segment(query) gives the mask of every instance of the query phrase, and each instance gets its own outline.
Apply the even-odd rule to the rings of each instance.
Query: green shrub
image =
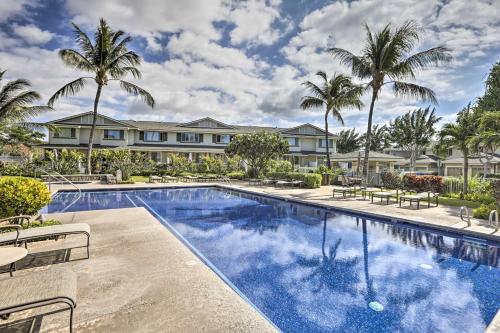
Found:
[[[74,174],[79,172],[79,167],[82,161],[84,161],[84,156],[81,152],[74,150],[69,150],[63,149],[58,152],[50,151],[46,151],[46,156],[50,162],[50,169],[55,171],[61,174]]]
[[[490,212],[493,210],[498,210],[499,208],[500,207],[495,204],[491,204],[487,205],[486,204],[482,204],[480,207],[473,209],[473,217],[475,218],[484,219],[488,219],[489,217]]]
[[[403,184],[402,179],[397,172],[384,172],[382,173],[381,174],[381,178],[383,186],[388,188],[391,189],[397,189],[401,188]]]
[[[270,173],[267,176],[274,179],[297,180],[304,181],[304,187],[309,188],[317,188],[321,186],[322,177],[320,174],[312,173],[300,173],[296,172],[292,173],[278,172]]]
[[[462,196],[466,200],[477,202],[486,205],[494,204],[496,201],[494,197],[491,194],[487,193],[469,193]]]
[[[231,179],[237,179],[241,180],[245,178],[246,178],[246,173],[243,171],[233,171],[235,172],[230,172],[226,175]]]
[[[270,161],[268,169],[269,169],[269,172],[293,172],[294,170],[292,163],[286,160],[273,160],[271,161]]]
[[[443,177],[437,176],[433,176],[427,175],[419,176],[412,174],[406,174],[403,178],[403,183],[406,189],[414,190],[418,192],[429,191],[438,193],[442,193],[444,189]]]
[[[0,177],[0,218],[10,217],[17,215],[34,215],[43,207],[49,203],[51,198],[50,192],[44,183],[34,179],[22,177]]]

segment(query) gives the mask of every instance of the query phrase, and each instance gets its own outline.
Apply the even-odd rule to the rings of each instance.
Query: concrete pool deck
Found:
[[[275,328],[257,311],[249,305],[166,228],[161,225],[145,208],[125,208],[120,209],[50,214],[46,217],[57,219],[64,223],[84,222],[90,224],[92,232],[91,245],[91,258],[87,260],[66,261],[68,253],[51,252],[54,248],[69,247],[82,243],[82,238],[72,237],[62,240],[64,245],[50,241],[33,244],[30,249],[35,259],[31,258],[31,262],[52,260],[72,269],[78,274],[78,306],[75,313],[75,332],[275,332]],[[305,189],[277,189],[272,187],[250,186],[242,181],[229,186],[237,189],[311,203],[412,220],[460,232],[465,228],[500,241],[500,234],[475,219],[471,227],[467,228],[465,222],[461,222],[456,207],[444,207],[415,209],[399,208],[396,204],[382,205],[378,203],[372,204],[359,198],[332,200],[329,186],[313,190]],[[37,319],[38,311],[28,311],[13,316],[9,319],[10,327],[6,329],[5,322],[1,322],[0,331],[5,332],[15,331],[16,325],[27,325],[23,318],[35,318],[40,332],[67,332],[68,312],[46,315]],[[191,183],[114,185],[80,184],[81,189],[106,189],[212,185],[208,183]],[[490,325],[488,332],[500,332],[500,315],[498,314]],[[41,267],[21,269],[14,274],[27,274],[34,270],[51,269],[45,262]],[[84,250],[74,250],[68,257],[75,260],[84,256]],[[53,185],[52,190],[73,188],[66,185]],[[0,279],[8,277],[2,273]]]

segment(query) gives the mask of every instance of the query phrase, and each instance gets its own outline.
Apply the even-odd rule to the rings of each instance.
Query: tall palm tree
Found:
[[[442,118],[435,115],[435,109],[428,108],[410,111],[390,122],[389,132],[388,130],[390,140],[398,146],[409,153],[410,159],[410,168],[413,172],[415,169],[416,160],[420,155],[423,149],[430,144],[432,139],[436,132],[434,127]]]
[[[342,153],[347,153],[355,151],[359,149],[361,145],[361,141],[360,134],[355,132],[354,127],[353,129],[343,130],[339,132],[337,140],[337,152]]]
[[[300,107],[305,110],[313,108],[325,108],[324,120],[325,122],[325,144],[327,159],[327,167],[331,169],[331,161],[329,151],[329,141],[328,118],[330,114],[338,120],[344,126],[344,121],[341,114],[341,110],[345,108],[361,108],[363,104],[360,99],[362,92],[362,88],[352,82],[351,77],[341,74],[334,74],[332,78],[328,80],[327,76],[324,72],[320,71],[315,74],[323,80],[321,87],[310,81],[303,82],[303,84],[313,96],[303,96]]]
[[[153,108],[155,103],[153,97],[144,89],[127,81],[121,79],[130,73],[134,78],[141,79],[141,73],[137,68],[141,62],[141,58],[133,51],[127,50],[127,44],[133,39],[120,30],[116,31],[111,29],[105,20],[101,18],[94,36],[94,41],[74,23],[75,40],[78,46],[78,50],[70,49],[63,49],[59,51],[59,56],[66,65],[91,74],[93,76],[83,76],[66,84],[51,96],[48,105],[52,106],[56,100],[64,96],[71,96],[77,94],[90,81],[96,82],[97,88],[93,108],[93,119],[89,139],[87,154],[87,172],[91,174],[91,158],[98,106],[102,89],[111,81],[117,81],[122,89],[131,94],[140,96],[147,105]]]
[[[361,55],[356,55],[342,48],[332,48],[328,51],[343,64],[351,67],[353,75],[364,80],[369,80],[366,87],[371,88],[372,94],[368,118],[367,133],[367,139],[365,145],[365,156],[363,166],[365,178],[368,174],[368,162],[371,140],[373,111],[383,85],[391,85],[395,96],[404,96],[437,103],[434,92],[428,88],[414,83],[406,82],[406,80],[414,80],[418,71],[427,68],[431,65],[435,65],[452,60],[448,49],[440,46],[409,55],[419,41],[422,29],[413,21],[408,21],[400,27],[393,30],[389,24],[378,32],[372,33],[369,27],[365,25],[366,31],[366,39],[364,48]]]
[[[470,152],[470,142],[477,132],[478,121],[473,109],[469,105],[458,113],[457,119],[455,123],[450,123],[444,124],[439,134],[439,141],[436,149],[441,150],[453,147],[457,148],[462,152],[464,161],[463,178],[463,192],[465,195],[468,191],[468,169],[469,165],[468,160]]]
[[[41,96],[36,91],[30,90],[31,86],[30,82],[24,79],[17,79],[5,83],[4,86],[0,85],[0,126],[5,126],[11,124],[25,121],[38,115],[42,112],[50,110],[47,106],[33,106],[32,104],[41,99]],[[5,70],[0,70],[0,84],[6,72]]]

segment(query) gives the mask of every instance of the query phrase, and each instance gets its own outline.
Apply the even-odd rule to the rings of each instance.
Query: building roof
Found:
[[[429,154],[430,155],[423,155],[419,156],[416,160],[416,164],[425,164],[438,163],[436,162],[440,159],[438,156]],[[399,161],[395,164],[400,165],[409,165],[410,163],[410,159],[405,159],[400,161]]]
[[[461,164],[461,166],[464,162],[464,160],[461,156],[460,158],[453,158],[447,159],[442,162],[444,164]],[[483,165],[483,163],[480,158],[476,157],[470,157],[468,160],[469,165]],[[500,163],[500,156],[495,155],[492,160],[488,162],[494,164]]]
[[[356,160],[360,157],[364,160],[364,151],[356,151],[342,154],[338,153],[331,156],[331,161],[351,161]],[[379,152],[370,151],[369,158],[370,161],[399,161],[404,160],[404,158]]]

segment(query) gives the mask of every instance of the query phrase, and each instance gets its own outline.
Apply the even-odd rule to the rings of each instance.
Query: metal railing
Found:
[[[80,199],[82,195],[82,191],[81,190],[78,186],[63,175],[55,171],[51,171],[53,172],[51,173],[41,168],[36,169],[41,172],[43,174],[48,176],[48,183],[49,191],[51,191],[52,179],[57,181],[60,182],[65,182],[69,184],[74,187],[77,191],[77,193],[78,193],[76,197],[70,204],[63,208],[62,212],[66,211],[68,209],[73,205]]]
[[[470,227],[471,225],[471,221],[469,208],[465,206],[462,206],[460,209],[460,217],[462,221],[465,221],[466,221],[468,226]],[[465,217],[466,219],[464,220],[464,210],[466,214]]]
[[[495,232],[499,230],[499,215],[497,210],[492,210],[489,215],[489,225],[493,227],[494,227]]]

